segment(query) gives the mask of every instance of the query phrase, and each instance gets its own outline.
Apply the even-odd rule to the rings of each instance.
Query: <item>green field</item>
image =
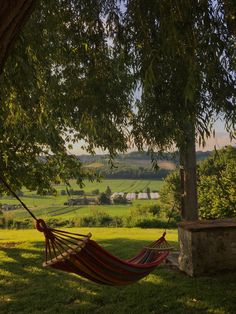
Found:
[[[235,297],[236,293],[236,273],[224,273],[213,277],[191,278],[180,272],[164,264],[158,267],[151,275],[132,285],[118,288],[114,287],[100,286],[77,276],[49,269],[42,268],[43,254],[43,235],[35,230],[0,230],[0,314],[7,314],[15,313],[28,314],[81,313],[148,314],[152,313],[159,314],[194,314],[198,313],[225,314],[232,314],[236,313]],[[112,253],[123,258],[131,257],[146,244],[161,235],[162,230],[113,228],[86,228],[78,231],[85,233],[89,230],[93,232],[93,238]],[[177,230],[169,230],[166,238],[176,247],[177,243]]]
[[[108,186],[111,188],[112,192],[126,192],[145,191],[148,187],[152,190],[160,190],[163,184],[163,181],[159,180],[136,180],[126,179],[122,180],[118,179],[114,180],[105,179],[100,182],[91,182],[87,180],[84,181],[85,186],[81,188],[87,193],[91,193],[91,191],[95,189],[99,189],[100,192],[104,192]],[[58,185],[54,187],[59,191],[65,189],[65,185]],[[78,185],[77,185],[74,180],[71,184],[71,185],[73,189],[79,189]]]
[[[69,199],[69,197],[60,195],[61,190],[65,190],[66,189],[65,185],[56,185],[55,187],[58,192],[56,196],[44,196],[38,195],[34,192],[30,192],[24,189],[23,188],[24,196],[20,199],[33,211],[36,216],[47,219],[49,217],[68,219],[76,217],[81,217],[89,214],[94,211],[98,211],[105,212],[112,216],[124,216],[129,214],[131,205],[96,205],[74,206],[67,206],[63,204]],[[145,191],[149,187],[151,191],[154,190],[160,190],[163,184],[163,181],[153,180],[104,180],[101,182],[93,182],[85,181],[85,185],[82,189],[88,194],[92,192],[95,189],[99,189],[100,192],[104,192],[108,186],[111,188],[112,192],[126,192]],[[25,219],[29,217],[28,213],[22,209],[17,210],[13,210],[5,214],[15,219]],[[1,204],[18,204],[19,202],[15,199],[11,197],[4,197],[0,199]],[[71,181],[71,188],[78,191],[80,188],[75,181]],[[156,201],[144,201],[136,200],[133,205],[140,203],[147,204],[151,204]],[[70,197],[76,197],[75,195]]]

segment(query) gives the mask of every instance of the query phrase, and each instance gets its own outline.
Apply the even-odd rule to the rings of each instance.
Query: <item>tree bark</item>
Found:
[[[198,213],[197,190],[197,185],[196,164],[196,160],[195,137],[195,129],[191,126],[191,132],[188,133],[187,138],[186,145],[180,148],[180,163],[181,167],[180,168],[181,190],[182,219],[188,221],[194,221],[198,220]]]
[[[0,0],[0,76],[2,72],[4,65],[9,54],[10,50],[14,43],[23,26],[29,18],[35,6],[36,0]]]

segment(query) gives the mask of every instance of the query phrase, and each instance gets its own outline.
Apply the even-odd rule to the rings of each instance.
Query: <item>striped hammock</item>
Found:
[[[75,273],[92,281],[100,284],[121,286],[130,284],[135,282],[146,276],[156,268],[168,255],[171,248],[165,239],[165,234],[160,238],[144,248],[134,257],[127,260],[123,260],[111,254],[97,243],[91,239],[91,233],[85,235],[69,232],[48,227],[42,219],[37,219],[36,224],[36,228],[40,231],[44,233],[45,239],[45,261],[43,264],[44,267],[49,267],[71,273]]]

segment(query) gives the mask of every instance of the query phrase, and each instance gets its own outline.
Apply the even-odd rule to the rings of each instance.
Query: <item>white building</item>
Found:
[[[150,194],[150,198],[153,199],[158,199],[160,196],[158,192],[151,192]]]
[[[136,193],[127,193],[126,198],[127,200],[132,201],[130,200],[135,200],[136,198]]]
[[[111,195],[111,199],[113,199],[119,196],[120,196],[124,197],[124,193],[122,192],[115,192]]]
[[[148,194],[146,193],[138,193],[138,199],[149,199]]]

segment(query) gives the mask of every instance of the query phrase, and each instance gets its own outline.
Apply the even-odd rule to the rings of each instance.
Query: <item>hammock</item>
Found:
[[[99,284],[112,285],[118,286],[131,284],[146,276],[155,269],[155,267],[164,261],[172,248],[165,239],[165,233],[157,240],[145,247],[134,257],[126,261],[114,256],[107,251],[96,242],[91,239],[92,234],[88,233],[87,235],[74,233],[56,229],[47,226],[44,220],[37,218],[20,199],[4,180],[0,178],[3,183],[20,202],[22,205],[36,221],[36,229],[44,233],[45,239],[45,261],[43,264],[44,267],[51,267],[55,269],[79,275]]]
[[[86,235],[69,232],[48,227],[42,219],[38,219],[36,222],[36,228],[45,234],[45,261],[43,264],[44,267],[51,267],[60,270],[77,274],[90,280],[100,284],[111,285],[127,285],[137,281],[146,276],[167,257],[171,248],[165,239],[165,232],[161,238],[145,247],[134,257],[128,260],[123,260],[112,255],[97,243],[91,239],[91,233]]]

